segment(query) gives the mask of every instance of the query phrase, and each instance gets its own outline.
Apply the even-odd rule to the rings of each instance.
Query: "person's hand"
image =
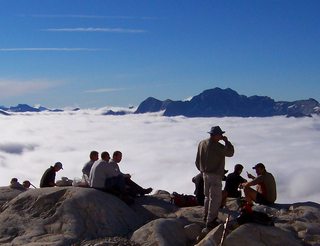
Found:
[[[249,178],[254,179],[255,177],[251,174],[247,172],[248,179]]]
[[[229,141],[227,140],[229,139],[225,136],[222,136],[222,140],[225,142]]]
[[[241,189],[243,189],[248,186],[249,188],[249,185],[250,187],[249,182],[245,182],[243,183],[242,183],[238,186],[240,187],[241,186],[240,190]]]

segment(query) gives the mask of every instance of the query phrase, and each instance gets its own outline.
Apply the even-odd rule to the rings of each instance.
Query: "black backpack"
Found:
[[[241,225],[247,223],[255,223],[270,226],[274,226],[274,222],[272,217],[268,216],[266,213],[254,211],[247,211],[246,209],[242,209],[239,216],[237,217],[237,221],[239,225]]]

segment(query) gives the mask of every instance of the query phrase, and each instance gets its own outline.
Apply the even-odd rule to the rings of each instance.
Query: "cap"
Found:
[[[262,168],[265,169],[265,167],[263,163],[259,163],[257,164],[252,168],[254,169],[258,168]]]
[[[225,133],[225,131],[222,131],[220,127],[219,126],[215,126],[213,127],[212,127],[210,131],[208,133],[212,135],[221,135]]]
[[[58,168],[63,169],[62,163],[61,162],[57,162],[54,164],[55,165],[53,166]]]

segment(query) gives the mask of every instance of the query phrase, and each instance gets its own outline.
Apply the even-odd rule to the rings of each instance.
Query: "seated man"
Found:
[[[251,180],[253,181],[243,183],[242,186],[244,189],[245,197],[248,204],[252,204],[254,202],[253,201],[259,204],[268,205],[273,204],[275,201],[277,196],[275,179],[274,178],[272,174],[266,171],[264,164],[260,163],[258,163],[252,168],[256,170],[257,177],[255,177],[249,173],[248,172],[248,177],[254,180]],[[253,185],[257,185],[257,190],[252,189],[251,186],[255,186]]]
[[[153,188],[149,188],[145,189],[140,186],[131,180],[131,175],[129,174],[123,174],[120,170],[118,165],[122,159],[122,154],[120,151],[114,151],[113,156],[112,160],[108,164],[112,169],[112,177],[106,179],[106,187],[109,188],[119,187],[123,188],[123,182],[124,182],[126,189],[126,193],[127,191],[130,196],[134,197],[138,195],[143,196],[152,192]]]
[[[12,178],[10,182],[10,188],[21,190],[25,190],[24,186],[21,184],[20,183],[17,178]]]
[[[105,182],[106,178],[111,177],[110,169],[108,165],[109,159],[110,161],[110,156],[108,152],[105,151],[101,153],[101,160],[99,161],[95,161],[92,166],[89,175],[89,183],[90,187],[98,189],[105,190]]]
[[[195,189],[194,193],[196,197],[197,201],[199,205],[204,206],[205,195],[204,194],[204,182],[203,175],[204,174],[200,173],[199,174],[192,178],[192,182],[195,183]],[[225,181],[227,177],[224,175],[222,179],[224,181]],[[222,192],[222,199],[224,199],[224,192]],[[224,170],[224,174],[226,174],[228,171],[229,170]]]
[[[56,186],[55,180],[56,174],[56,172],[61,171],[59,170],[63,169],[62,164],[61,162],[57,162],[53,165],[55,166],[50,166],[45,172],[42,177],[40,183],[40,188],[48,187],[52,187]]]
[[[82,170],[83,176],[83,181],[85,181],[88,185],[89,181],[89,177],[91,169],[95,161],[97,161],[99,158],[99,153],[96,151],[91,151],[89,156],[90,160],[85,164]]]
[[[25,182],[24,180],[22,184],[25,189],[29,189],[31,185],[30,181],[29,180],[25,180]]]
[[[241,196],[241,191],[238,190],[240,184],[243,183],[247,182],[247,180],[240,176],[243,170],[243,166],[240,164],[236,164],[234,167],[234,172],[229,174],[226,178],[225,187],[223,191],[222,198],[222,206],[224,206],[226,202],[227,197],[236,198],[240,198]]]
[[[196,197],[198,204],[202,206],[204,205],[204,198],[205,200],[204,191],[204,184],[203,175],[204,174],[200,173],[199,174],[192,178],[192,182],[195,183],[195,189],[194,193]]]

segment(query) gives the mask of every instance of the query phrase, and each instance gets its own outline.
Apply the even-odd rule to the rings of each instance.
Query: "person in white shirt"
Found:
[[[110,167],[109,169],[108,163],[110,159],[110,156],[108,152],[105,151],[101,153],[101,160],[99,161],[95,161],[92,166],[90,171],[89,178],[89,183],[90,187],[100,189],[105,189],[105,181],[108,176]]]

